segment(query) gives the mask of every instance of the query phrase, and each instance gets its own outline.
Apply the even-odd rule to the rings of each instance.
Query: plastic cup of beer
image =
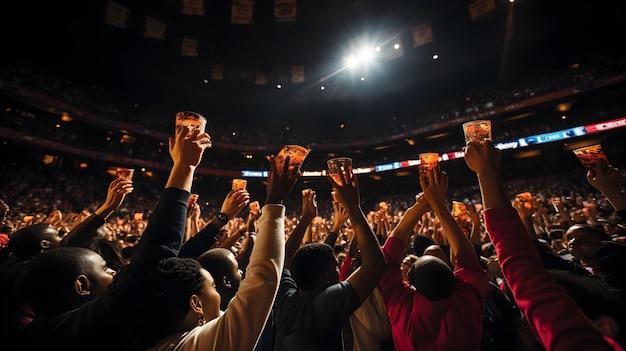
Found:
[[[470,121],[463,124],[463,131],[465,136],[465,140],[466,144],[470,142],[481,144],[488,140],[492,140],[492,135],[491,120],[473,120],[475,121]]]
[[[467,215],[467,208],[465,204],[463,202],[459,201],[452,201],[452,213],[454,217],[463,217]]]
[[[290,161],[288,167],[288,172],[291,173],[301,166],[311,149],[298,145],[285,145],[279,152],[275,157],[276,165],[276,170],[277,174],[282,174],[282,169],[283,171],[285,161],[288,155],[290,157]]]
[[[609,163],[608,159],[602,148],[601,143],[593,145],[582,147],[572,150],[574,154],[584,167],[588,170],[592,171],[596,171],[596,163],[599,159],[606,165],[610,164]]]
[[[252,201],[254,202],[250,202],[249,207],[249,211],[254,213],[258,213],[260,209],[260,205],[259,201]]]
[[[118,177],[127,180],[132,180],[134,173],[134,169],[130,168],[118,167],[117,168],[116,172]]]
[[[439,163],[439,157],[440,157],[439,153],[420,153],[419,156],[419,160],[420,162],[418,168],[420,177],[426,178],[429,171],[438,167]]]
[[[247,182],[247,180],[243,179],[239,179],[237,178],[232,180],[232,190],[237,191],[242,190],[246,190]]]
[[[349,174],[352,173],[352,159],[347,157],[338,157],[327,160],[327,169],[328,173],[335,181],[337,183],[341,185],[343,184],[341,174],[344,174],[345,178],[348,179],[350,178]]]
[[[199,195],[194,193],[191,193],[189,199],[188,203],[188,207],[193,205],[193,204],[197,203],[197,201],[199,197]]]
[[[177,113],[176,112],[175,125],[175,135],[177,135],[186,127],[190,126],[194,129],[200,129],[203,133],[206,127],[207,121],[205,117],[198,113],[191,111],[182,111]]]

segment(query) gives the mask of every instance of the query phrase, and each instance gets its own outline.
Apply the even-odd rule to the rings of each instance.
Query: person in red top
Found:
[[[379,284],[391,324],[395,350],[480,350],[483,324],[484,302],[489,289],[488,277],[481,265],[470,241],[463,233],[444,203],[444,199],[448,185],[448,177],[437,168],[428,174],[428,179],[419,180],[425,193],[416,196],[416,203],[407,210],[404,216],[391,233],[383,247],[388,269]],[[444,232],[448,239],[455,268],[454,271],[441,259],[431,255],[423,255],[414,263],[409,275],[410,282],[403,281],[400,265],[406,254],[407,243],[415,225],[425,212],[432,209],[440,219]]]
[[[477,176],[481,191],[484,208],[484,220],[488,234],[492,241],[501,265],[502,273],[513,295],[516,302],[546,350],[624,350],[621,346],[611,338],[602,335],[589,318],[579,310],[576,304],[563,287],[554,280],[549,271],[544,268],[537,251],[518,214],[507,197],[499,171],[500,151],[494,147],[490,140],[483,144],[468,143],[465,155],[466,164]]]

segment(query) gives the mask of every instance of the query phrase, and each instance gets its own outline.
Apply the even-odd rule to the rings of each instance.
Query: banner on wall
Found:
[[[181,13],[185,15],[193,15],[202,16],[205,14],[204,11],[204,0],[182,0],[181,5]]]
[[[496,9],[495,0],[477,0],[473,2],[467,7],[472,21],[476,21],[481,19],[485,17],[491,13]]]
[[[144,28],[143,37],[163,40],[165,39],[165,35],[167,28],[166,24],[160,21],[155,18],[150,16],[145,16],[145,24]]]
[[[236,24],[249,25],[253,24],[253,19],[255,2],[252,0],[233,0],[231,10],[231,23]]]
[[[294,83],[301,83],[305,82],[305,77],[304,66],[291,66],[291,82]]]
[[[129,9],[113,1],[109,1],[107,7],[105,14],[104,23],[111,26],[119,28],[126,29],[127,25],[128,17],[130,12]]]
[[[199,41],[195,39],[184,37],[182,39],[182,45],[181,52],[182,56],[192,57],[196,57],[199,56]]]
[[[213,64],[211,67],[211,79],[216,80],[223,80],[225,79],[224,70],[224,64]]]
[[[297,8],[297,0],[274,0],[274,15],[276,23],[290,23],[295,22],[296,18]]]
[[[411,29],[413,47],[417,47],[434,41],[432,22],[428,22],[423,24],[416,26]]]

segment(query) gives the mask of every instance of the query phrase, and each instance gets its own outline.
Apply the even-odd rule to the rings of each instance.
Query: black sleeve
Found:
[[[213,247],[213,246],[217,241],[217,236],[220,232],[220,228],[211,223],[209,223],[195,235],[185,242],[182,247],[178,256],[180,257],[193,258],[197,258],[206,251]]]

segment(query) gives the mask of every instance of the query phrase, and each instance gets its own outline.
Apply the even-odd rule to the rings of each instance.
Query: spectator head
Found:
[[[158,264],[148,275],[142,285],[141,298],[135,309],[131,318],[131,335],[142,349],[149,348],[168,335],[184,330],[190,330],[194,327],[216,318],[220,316],[220,296],[215,287],[213,278],[209,272],[203,268],[196,259],[188,258],[171,257],[161,260]]]
[[[596,262],[596,251],[601,246],[602,242],[611,240],[610,236],[602,229],[600,227],[582,224],[574,224],[565,232],[568,239],[568,249],[571,255],[579,259],[584,262]]]
[[[413,266],[413,265],[417,260],[419,257],[416,255],[412,254],[408,254],[402,259],[400,270],[401,268],[402,274],[403,280],[404,280],[408,282],[409,280],[408,274]]]
[[[413,250],[416,255],[421,256],[423,255],[425,250],[430,246],[435,244],[433,240],[431,238],[424,235],[416,235],[414,236],[413,245]]]
[[[429,255],[434,256],[440,259],[444,262],[449,266],[452,267],[452,265],[448,256],[441,246],[436,244],[435,244],[428,246],[424,251],[424,255]]]
[[[417,292],[432,301],[440,301],[450,296],[453,292],[455,283],[453,274],[451,269],[446,262],[439,258],[431,255],[423,255],[414,264],[408,275],[410,284],[415,288]]]
[[[296,251],[292,259],[291,268],[292,275],[299,289],[307,292],[318,291],[339,281],[339,268],[337,264],[337,259],[331,246],[325,243],[313,242],[304,245]]]
[[[40,316],[55,315],[74,309],[98,297],[106,291],[116,272],[107,267],[104,259],[98,254],[90,249],[75,247],[58,247],[43,252],[35,257],[24,266],[17,278],[15,287],[18,294],[23,297],[26,302],[31,305],[36,315]]]
[[[24,227],[14,232],[10,239],[8,246],[10,252],[17,257],[25,259],[34,257],[42,252],[59,246],[62,238],[56,228],[46,223],[39,223]]]
[[[235,254],[230,250],[225,248],[214,248],[205,252],[197,259],[203,268],[209,272],[215,281],[216,289],[221,297],[221,311],[226,310],[227,306],[238,290],[242,279],[242,273],[239,267]]]

